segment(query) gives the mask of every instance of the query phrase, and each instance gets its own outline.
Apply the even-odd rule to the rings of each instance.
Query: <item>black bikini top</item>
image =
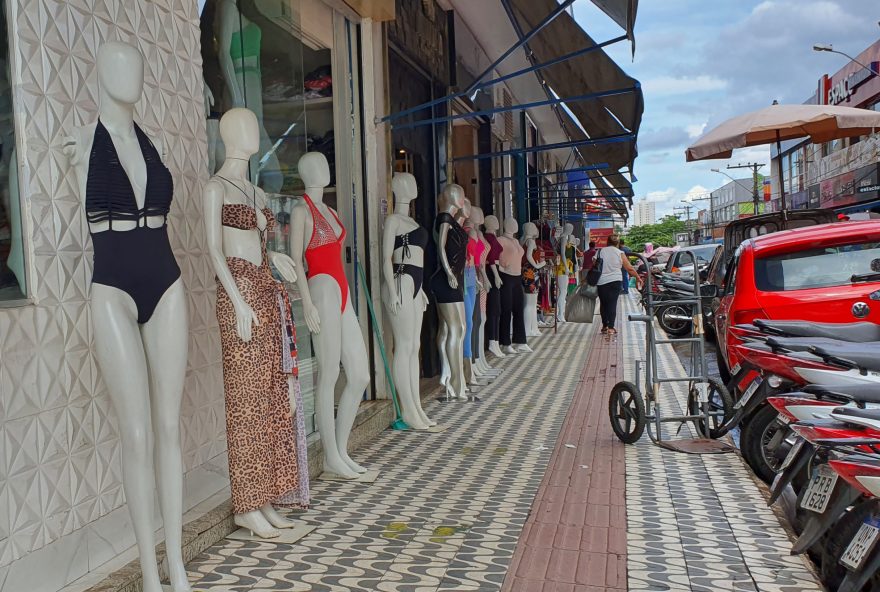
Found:
[[[464,270],[466,257],[466,248],[469,237],[467,233],[449,212],[441,212],[437,217],[435,221],[435,231],[438,241],[441,226],[445,223],[450,225],[450,229],[447,235],[446,242],[445,251],[448,263],[454,272],[458,275],[462,274]]]
[[[427,230],[420,226],[409,232],[395,237],[394,250],[403,247],[404,249],[404,257],[409,258],[409,246],[414,246],[422,248],[424,250],[427,246],[429,239],[429,235]]]
[[[90,157],[86,188],[85,210],[89,223],[109,221],[111,231],[113,221],[136,221],[140,226],[140,220],[152,216],[164,216],[166,224],[173,195],[173,180],[170,172],[164,164],[157,150],[138,125],[134,123],[134,129],[146,166],[147,180],[144,207],[139,209],[132,184],[121,162],[109,133],[100,120],[96,126]]]

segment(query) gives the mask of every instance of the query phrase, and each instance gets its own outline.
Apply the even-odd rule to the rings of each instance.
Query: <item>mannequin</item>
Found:
[[[191,592],[181,554],[183,473],[180,445],[179,415],[187,362],[188,340],[187,300],[179,269],[172,254],[165,224],[173,192],[171,175],[161,160],[161,144],[148,138],[133,120],[135,106],[143,92],[144,58],[136,48],[120,42],[108,42],[99,48],[97,59],[99,91],[99,120],[76,130],[64,140],[64,151],[69,157],[85,207],[95,253],[90,303],[97,362],[116,413],[122,446],[123,487],[140,556],[144,592],[160,592],[153,523],[154,491],[157,487],[172,591]],[[114,197],[128,205],[111,213],[108,202]],[[125,282],[111,280],[120,271]]]
[[[525,327],[523,314],[522,263],[524,250],[515,237],[518,227],[516,219],[509,217],[504,220],[504,234],[498,240],[502,247],[500,259],[502,285],[501,302],[501,314],[499,330],[500,340],[504,353],[509,354],[532,351],[526,343]],[[511,340],[511,321],[512,323],[513,335]]]
[[[486,230],[484,237],[490,246],[486,262],[489,269],[490,287],[487,297],[487,308],[486,337],[489,342],[488,350],[498,357],[503,358],[505,354],[501,350],[499,342],[499,335],[501,308],[501,291],[503,283],[500,272],[499,260],[503,249],[498,240],[497,235],[500,225],[497,217],[491,215],[485,217],[484,226]]]
[[[557,289],[556,318],[558,323],[565,323],[565,307],[569,281],[568,268],[567,251],[573,230],[573,225],[569,223],[565,223],[562,234],[559,238],[558,248],[559,264],[556,271]]]
[[[582,255],[579,248],[580,243],[580,239],[576,237],[573,237],[569,245],[567,256],[570,274],[569,285],[569,292],[573,293],[579,283],[580,260]]]
[[[297,283],[302,299],[305,319],[312,334],[318,369],[316,392],[316,421],[324,449],[324,469],[330,479],[355,479],[367,470],[350,459],[347,450],[349,437],[362,396],[369,383],[368,357],[362,334],[352,306],[348,285],[342,269],[341,253],[345,230],[335,211],[322,203],[323,194],[330,181],[329,165],[324,154],[309,151],[298,161],[298,171],[305,185],[305,196],[292,210],[292,258],[299,269],[306,268],[307,273],[298,273]],[[335,387],[340,371],[340,361],[344,368],[347,382],[340,396],[335,421],[334,416]]]
[[[440,326],[438,332],[438,348],[441,358],[441,384],[446,388],[447,398],[457,398],[467,400],[466,388],[463,367],[463,344],[465,328],[464,285],[464,272],[468,235],[454,217],[465,207],[464,189],[456,184],[448,184],[438,198],[440,211],[435,221],[435,235],[439,264],[431,279],[431,288],[437,302],[440,316]]]
[[[486,221],[483,211],[480,207],[472,206],[472,226],[476,239],[484,246],[477,266],[478,275],[481,279],[482,288],[478,294],[479,304],[476,310],[479,314],[479,322],[475,323],[478,327],[473,337],[473,343],[475,358],[475,367],[483,375],[493,375],[498,372],[488,365],[485,355],[485,328],[487,317],[487,298],[491,283],[488,276],[486,263],[489,255],[490,245],[479,227]]]
[[[284,180],[277,157],[274,152],[273,145],[263,124],[263,94],[260,55],[262,33],[259,27],[241,14],[235,0],[219,0],[217,8],[218,30],[217,36],[220,46],[218,57],[226,86],[229,101],[232,107],[246,107],[254,112],[259,123],[260,137],[260,149],[251,159],[251,170],[257,173],[257,184],[268,192],[277,193],[281,190]],[[259,163],[264,157],[266,162]]]
[[[475,313],[477,309],[477,299],[484,289],[483,280],[479,273],[479,264],[482,259],[483,251],[485,247],[479,237],[477,228],[481,220],[467,198],[463,211],[468,211],[468,217],[463,224],[468,236],[465,272],[465,318],[466,326],[463,349],[466,375],[470,384],[478,384],[477,378],[481,375],[480,371],[474,367],[475,356],[473,344],[473,332]]]
[[[525,257],[523,275],[524,303],[524,317],[526,337],[536,337],[541,335],[538,325],[537,311],[538,291],[538,285],[537,272],[546,266],[546,262],[543,261],[537,248],[536,240],[538,236],[538,229],[534,223],[528,222],[523,227]]]
[[[218,279],[217,314],[223,348],[229,464],[235,524],[263,538],[273,538],[280,535],[276,528],[293,528],[297,523],[280,517],[272,504],[307,508],[309,499],[307,452],[302,403],[298,384],[291,385],[282,365],[282,356],[293,357],[280,347],[282,335],[295,333],[284,286],[273,279],[269,263],[290,283],[298,279],[293,261],[285,254],[265,250],[265,236],[275,225],[274,217],[266,205],[265,195],[248,181],[248,160],[259,148],[259,130],[257,118],[250,110],[237,108],[227,112],[220,121],[219,132],[226,147],[226,161],[204,188],[204,218],[211,260]],[[290,392],[294,393],[295,418],[291,417]],[[287,311],[286,318],[281,318],[278,298]]]
[[[384,301],[389,312],[394,340],[392,371],[404,421],[414,430],[424,430],[436,424],[423,410],[419,393],[419,360],[420,336],[423,315],[428,303],[423,287],[425,249],[429,239],[428,232],[409,215],[411,202],[417,198],[417,185],[415,177],[408,173],[395,173],[392,180],[392,190],[394,194],[394,212],[386,218],[383,236],[383,255]]]

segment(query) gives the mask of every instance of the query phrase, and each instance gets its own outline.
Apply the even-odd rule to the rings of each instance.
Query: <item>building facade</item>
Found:
[[[778,211],[781,207],[781,180],[785,188],[785,208],[790,209],[816,208],[831,209],[843,213],[880,210],[880,133],[867,136],[837,140],[820,144],[813,144],[808,141],[782,143],[781,155],[772,147],[772,193],[769,208]],[[832,75],[823,75],[807,104],[826,104],[880,110],[880,39]],[[831,54],[828,59],[838,59],[837,54]]]
[[[633,204],[633,214],[632,225],[637,226],[655,224],[656,222],[656,206],[655,202],[644,199]]]

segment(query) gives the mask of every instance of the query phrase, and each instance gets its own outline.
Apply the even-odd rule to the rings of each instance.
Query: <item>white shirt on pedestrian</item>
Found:
[[[597,256],[597,262],[601,257],[602,263],[602,273],[598,281],[597,285],[602,285],[614,282],[621,282],[623,265],[622,258],[623,252],[615,246],[606,246],[598,251]]]

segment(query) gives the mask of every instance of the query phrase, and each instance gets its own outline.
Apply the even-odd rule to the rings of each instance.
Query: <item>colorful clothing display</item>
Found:
[[[312,234],[304,253],[307,267],[307,278],[311,278],[317,275],[326,274],[333,278],[339,287],[341,299],[341,311],[345,310],[349,295],[348,283],[343,269],[341,256],[346,234],[345,228],[335,212],[329,209],[341,230],[338,238],[332,227],[308,195],[303,194],[303,197],[311,213],[313,225]]]
[[[292,412],[288,384],[290,374],[296,376],[295,331],[285,287],[272,276],[266,248],[266,230],[261,233],[262,257],[260,266],[239,257],[227,257],[226,261],[241,296],[254,312],[259,323],[253,325],[250,342],[242,341],[237,332],[237,322],[233,303],[222,284],[218,280],[216,313],[220,329],[223,358],[228,454],[233,510],[235,514],[247,513],[269,504],[294,507],[307,507],[309,503],[308,463],[304,416],[298,380],[294,380],[295,417]],[[258,230],[256,210],[246,204],[225,204],[222,209],[222,225],[244,230]],[[268,231],[275,222],[271,211],[264,208]]]
[[[522,282],[525,293],[534,294],[538,293],[539,286],[538,283],[538,269],[530,263],[527,256],[523,256],[523,263]],[[536,263],[541,263],[543,260],[543,255],[539,249],[535,249],[532,254],[532,257]]]

